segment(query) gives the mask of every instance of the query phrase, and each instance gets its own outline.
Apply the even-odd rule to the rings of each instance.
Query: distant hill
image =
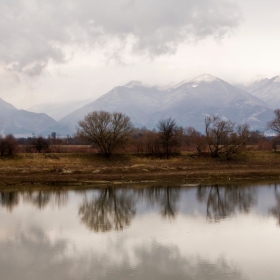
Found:
[[[267,79],[265,83],[259,87],[252,91],[252,94],[262,100],[266,102],[273,110],[277,108],[280,108],[280,76],[276,76],[270,79]]]
[[[216,77],[209,75],[203,75],[190,81],[185,80],[175,86],[168,89],[160,89],[156,87],[145,87],[139,82],[134,81],[123,86],[116,87],[95,101],[88,104],[81,108],[76,110],[65,117],[59,122],[68,126],[74,132],[79,120],[82,120],[88,112],[103,110],[111,112],[116,111],[122,112],[128,115],[136,126],[145,126],[149,128],[154,128],[159,120],[166,117],[171,117],[175,118],[178,124],[184,127],[188,126],[192,126],[203,132],[204,130],[204,120],[206,115],[217,115],[229,119],[238,123],[248,123],[254,129],[265,129],[267,122],[272,119],[273,113],[266,103],[251,94],[233,86],[226,82]]]
[[[266,77],[261,75],[259,75],[257,76],[251,80],[241,85],[237,85],[237,87],[242,89],[250,93],[254,92],[257,89],[266,84],[269,80],[270,79]]]
[[[7,134],[11,133],[17,136],[29,136],[33,134],[38,135],[48,135],[52,132],[56,132],[62,135],[65,135],[69,133],[69,129],[67,127],[60,124],[56,121],[47,115],[43,113],[35,113],[24,110],[19,110],[9,103],[0,98],[0,134]]]
[[[48,115],[57,121],[58,121],[67,115],[93,101],[91,100],[84,100],[80,101],[75,101],[60,103],[46,103],[35,105],[26,110],[32,112],[37,113],[44,113]]]

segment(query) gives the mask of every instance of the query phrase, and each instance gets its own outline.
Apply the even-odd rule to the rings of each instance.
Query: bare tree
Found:
[[[176,139],[175,135],[176,129],[177,128],[175,119],[169,118],[167,118],[159,121],[158,126],[160,137],[165,153],[167,159],[169,158],[170,152],[171,147],[176,143]]]
[[[278,135],[274,137],[273,138],[271,142],[272,143],[272,147],[275,153],[277,151],[278,147],[280,144],[280,135]]]
[[[16,139],[12,134],[8,134],[8,136],[7,134],[5,138],[7,153],[8,155],[12,155],[14,154],[17,147],[18,147],[18,143]]]
[[[9,134],[4,137],[4,139],[0,134],[0,154],[2,157],[5,153],[6,154],[10,156],[14,154],[18,146],[18,142],[12,134]]]
[[[41,136],[38,137],[33,139],[32,143],[40,154],[42,152],[40,151],[47,150],[49,146],[49,141],[46,139],[45,139]]]
[[[101,154],[107,157],[111,156],[115,150],[125,144],[133,130],[133,126],[131,122],[129,117],[121,113],[117,112],[111,113],[104,111],[95,111],[88,114],[83,120],[78,123],[80,127],[77,132],[78,136],[95,145],[99,148]]]
[[[225,150],[225,154],[228,160],[232,155],[233,155],[238,153],[245,149],[250,140],[250,136],[249,125],[247,124],[241,124],[243,125],[238,125],[235,131],[235,132],[230,135],[229,136],[228,144]]]
[[[145,136],[148,130],[144,127],[142,128],[136,128],[133,130],[132,139],[131,141],[136,151],[138,156],[141,154],[144,154],[145,148]]]
[[[235,123],[228,120],[223,120],[216,116],[209,116],[205,118],[205,129],[207,142],[210,152],[213,157],[218,157],[222,154],[225,154],[228,159],[234,154],[239,152],[246,147],[250,137],[249,126],[246,124],[240,125],[236,127]]]
[[[273,120],[272,121],[268,123],[268,127],[273,130],[279,134],[280,134],[280,109],[275,109],[274,112],[275,116]]]
[[[6,145],[5,140],[2,136],[1,134],[0,137],[0,154],[2,157],[5,153],[6,149]]]
[[[225,149],[225,144],[226,146],[228,141],[228,137],[234,130],[234,123],[230,121],[221,119],[217,116],[207,116],[205,119],[205,129],[207,140],[208,146],[212,156],[214,157],[218,157],[221,153],[223,153]]]
[[[186,127],[185,132],[185,143],[188,150],[196,149],[199,155],[206,151],[207,147],[207,143],[205,135],[202,134],[194,128],[190,126],[191,127]]]
[[[144,137],[145,153],[149,155],[159,155],[160,153],[160,142],[158,133],[155,131],[147,131]]]

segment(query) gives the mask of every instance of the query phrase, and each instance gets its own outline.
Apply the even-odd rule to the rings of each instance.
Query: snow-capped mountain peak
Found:
[[[216,77],[209,74],[206,74],[202,75],[190,81],[190,82],[201,83],[199,82],[211,83],[217,81],[218,81],[220,80]]]
[[[211,75],[203,75],[191,80],[185,80],[175,86],[165,90],[160,90],[156,87],[138,86],[140,82],[131,82],[124,86],[117,87],[108,92],[104,95],[93,102],[73,112],[61,120],[61,124],[66,124],[74,130],[79,120],[83,119],[87,113],[98,110],[105,110],[111,112],[117,111],[124,113],[130,117],[135,126],[152,128],[156,127],[158,121],[169,115],[176,120],[177,124],[184,127],[189,126],[193,126],[200,131],[204,131],[205,127],[205,114],[223,116],[239,124],[248,123],[254,129],[263,129],[266,125],[273,115],[273,111],[262,101],[243,90],[237,88],[222,80]]]
[[[280,83],[280,76],[276,76],[273,82],[276,83]]]
[[[186,79],[175,85],[176,86],[171,87],[171,89],[176,89],[186,84],[192,83],[196,83],[191,87],[196,87],[199,83],[203,82],[207,83],[211,83],[215,81],[219,81],[220,80],[216,77],[209,74],[205,74],[203,75],[202,75],[193,79]]]
[[[139,87],[144,85],[139,81],[130,81],[130,82],[124,85],[124,87],[128,88]]]
[[[170,88],[171,90],[174,89],[178,88],[183,85],[188,83],[190,80],[191,79],[184,79],[184,80],[180,82],[174,86]]]
[[[279,108],[280,106],[280,76],[275,76],[269,79],[264,79],[265,83],[259,85],[256,89],[252,91],[253,96],[254,95],[265,102],[273,109]]]
[[[260,83],[262,81],[267,81],[268,79],[268,77],[264,75],[258,75],[256,76],[252,79],[249,81],[243,84],[245,85],[242,86],[247,87],[249,87],[253,85],[253,84]]]

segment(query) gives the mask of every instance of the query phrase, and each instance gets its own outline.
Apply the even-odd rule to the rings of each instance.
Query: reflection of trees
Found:
[[[35,206],[39,209],[43,209],[44,208],[49,204],[50,200],[50,192],[43,191],[40,191],[36,192],[27,192],[23,194],[23,198],[25,202],[28,202]]]
[[[13,208],[17,206],[19,202],[19,196],[18,192],[0,192],[0,202],[1,206],[5,208],[9,211],[12,212]]]
[[[252,205],[256,204],[256,190],[252,187],[243,187],[233,186],[221,187],[217,185],[213,185],[209,187],[199,186],[197,192],[197,199],[201,202],[207,202],[207,219],[217,221],[226,217],[232,215],[237,211],[244,213],[248,213]]]
[[[89,202],[85,196],[85,198],[82,204],[79,209],[79,215],[81,216],[81,220],[88,228],[97,232],[104,232],[112,230],[121,230],[125,227],[130,225],[131,220],[134,216],[136,212],[135,207],[135,203],[134,199],[133,192],[123,189],[119,189],[119,190],[109,187],[100,191],[97,197],[93,197]]]
[[[276,206],[270,208],[269,212],[274,216],[276,217],[278,221],[278,225],[280,225],[280,192],[278,192],[278,188],[277,184],[275,184],[274,191],[275,198],[276,202]]]
[[[1,206],[6,208],[11,212],[15,206],[19,205],[20,198],[22,198],[24,202],[30,203],[35,206],[39,209],[43,209],[50,203],[55,206],[61,207],[66,205],[68,200],[68,191],[57,190],[55,191],[40,191],[18,192],[0,192],[0,204]]]
[[[168,187],[154,187],[143,190],[144,197],[148,200],[149,203],[153,206],[156,204],[158,204],[160,208],[160,212],[163,217],[166,218],[175,218],[176,215],[178,210],[177,208],[177,204],[179,199],[180,189],[174,187],[170,187],[166,186]]]
[[[42,209],[46,207],[50,203],[55,206],[61,207],[66,205],[68,200],[68,191],[57,190],[55,191],[45,191],[27,192],[23,193],[23,200],[26,202],[30,203],[35,206],[39,209]]]

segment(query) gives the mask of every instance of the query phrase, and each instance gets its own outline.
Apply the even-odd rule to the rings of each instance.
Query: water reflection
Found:
[[[178,211],[178,204],[180,196],[180,189],[176,187],[164,186],[158,187],[160,186],[155,186],[157,187],[151,187],[146,189],[138,190],[139,194],[139,196],[145,199],[151,206],[155,206],[158,205],[160,209],[160,213],[162,217],[172,219],[174,219]]]
[[[7,209],[10,213],[19,203],[19,193],[17,192],[0,192],[0,202],[2,207]]]
[[[69,279],[71,268],[73,261],[70,261],[65,258],[62,265],[58,265],[56,258],[60,255],[65,255],[67,246],[67,241],[62,239],[53,243],[46,234],[39,228],[32,228],[27,232],[21,232],[10,238],[9,242],[3,241],[0,242],[0,263],[1,279],[23,279],[21,280],[34,279]]]
[[[162,280],[166,279],[213,280],[234,280],[244,279],[240,270],[223,258],[211,262],[200,256],[183,256],[180,251],[176,246],[165,246],[153,241],[149,246],[136,246],[131,248],[130,254],[125,256],[121,262],[117,262],[106,252],[98,254],[86,255],[88,254],[80,255],[77,251],[75,256],[70,256],[67,248],[68,246],[67,241],[62,238],[54,242],[40,228],[32,227],[29,232],[23,232],[12,238],[7,242],[0,241],[0,263],[1,279],[5,280],[12,279],[30,280],[61,279],[85,279],[116,280],[133,279],[138,280],[149,279]],[[120,259],[125,251],[125,244],[118,244]],[[116,244],[111,244],[111,246],[116,246]]]
[[[14,192],[16,191],[10,192],[0,192],[0,205],[5,208],[11,213],[19,204],[21,198],[24,203],[33,204],[37,209],[42,210],[50,204],[57,207],[64,207],[67,205],[68,197],[68,191],[62,190],[56,190],[54,191],[32,191]]]
[[[67,206],[68,196],[68,191],[58,190],[54,190],[56,191],[39,191],[33,192],[31,191],[22,193],[23,202],[30,203],[33,205],[37,208],[41,210],[51,203],[53,207],[54,206],[57,206],[58,208]]]
[[[140,280],[147,279],[163,280],[166,279],[203,280],[207,279],[210,280],[234,280],[244,279],[241,272],[236,267],[229,263],[223,258],[213,262],[211,262],[199,256],[193,256],[183,257],[178,248],[174,246],[163,246],[154,241],[148,248],[140,246],[134,247],[133,254],[137,260],[137,265],[132,266],[130,258],[127,259],[120,265],[109,263],[99,263],[99,267],[94,271],[95,279],[117,280],[130,279]]]
[[[234,185],[222,186],[218,185],[202,186],[195,188],[183,188],[166,185],[160,186],[157,185],[146,188],[133,189],[125,188],[118,188],[110,186],[101,189],[91,190],[81,190],[74,192],[83,198],[77,211],[81,221],[87,228],[96,232],[118,231],[129,227],[137,211],[137,204],[141,201],[145,203],[150,207],[158,208],[161,217],[171,220],[175,220],[177,214],[184,203],[182,200],[182,193],[188,193],[191,189],[196,191],[196,201],[205,206],[205,217],[210,222],[216,222],[239,213],[249,213],[251,208],[257,205],[258,188],[254,186],[238,186]],[[39,210],[43,210],[49,206],[61,208],[66,207],[68,203],[69,192],[61,189],[56,189],[51,191],[32,191],[10,192],[0,192],[0,206],[10,212],[20,205],[20,202],[34,206]],[[265,214],[269,214],[275,217],[280,227],[280,185],[274,184],[274,194],[276,205],[270,206]]]
[[[79,213],[81,220],[90,230],[94,230],[96,232],[104,232],[112,230],[121,230],[125,227],[129,226],[136,212],[134,194],[133,192],[128,190],[122,189],[117,189],[110,187],[107,188],[103,189],[102,188],[96,198],[94,195],[90,200],[85,196],[81,206],[79,208]]]
[[[206,216],[209,221],[218,221],[227,217],[233,215],[238,211],[240,213],[248,213],[251,207],[256,204],[256,196],[257,198],[256,188],[252,187],[246,187],[232,186],[222,187],[218,185],[213,185],[209,187],[207,186],[199,186],[197,190],[197,200],[203,203],[206,203],[207,207],[207,211]]]
[[[265,279],[279,279],[280,271],[279,263],[280,253],[280,185],[264,186],[225,186],[215,185],[192,187],[175,187],[168,184],[160,186],[153,185],[146,188],[117,188],[111,185],[102,188],[74,191],[66,191],[62,189],[12,192],[0,192],[0,262],[1,280],[20,279],[71,279],[79,280],[88,279],[104,280],[133,279],[189,279],[193,280],[250,279],[260,280]],[[272,221],[271,216],[277,218],[278,226]]]
[[[269,212],[275,217],[277,218],[278,225],[280,226],[280,187],[278,191],[278,186],[279,185],[275,184],[274,189],[275,201],[276,199],[276,205],[272,207],[271,207]]]

